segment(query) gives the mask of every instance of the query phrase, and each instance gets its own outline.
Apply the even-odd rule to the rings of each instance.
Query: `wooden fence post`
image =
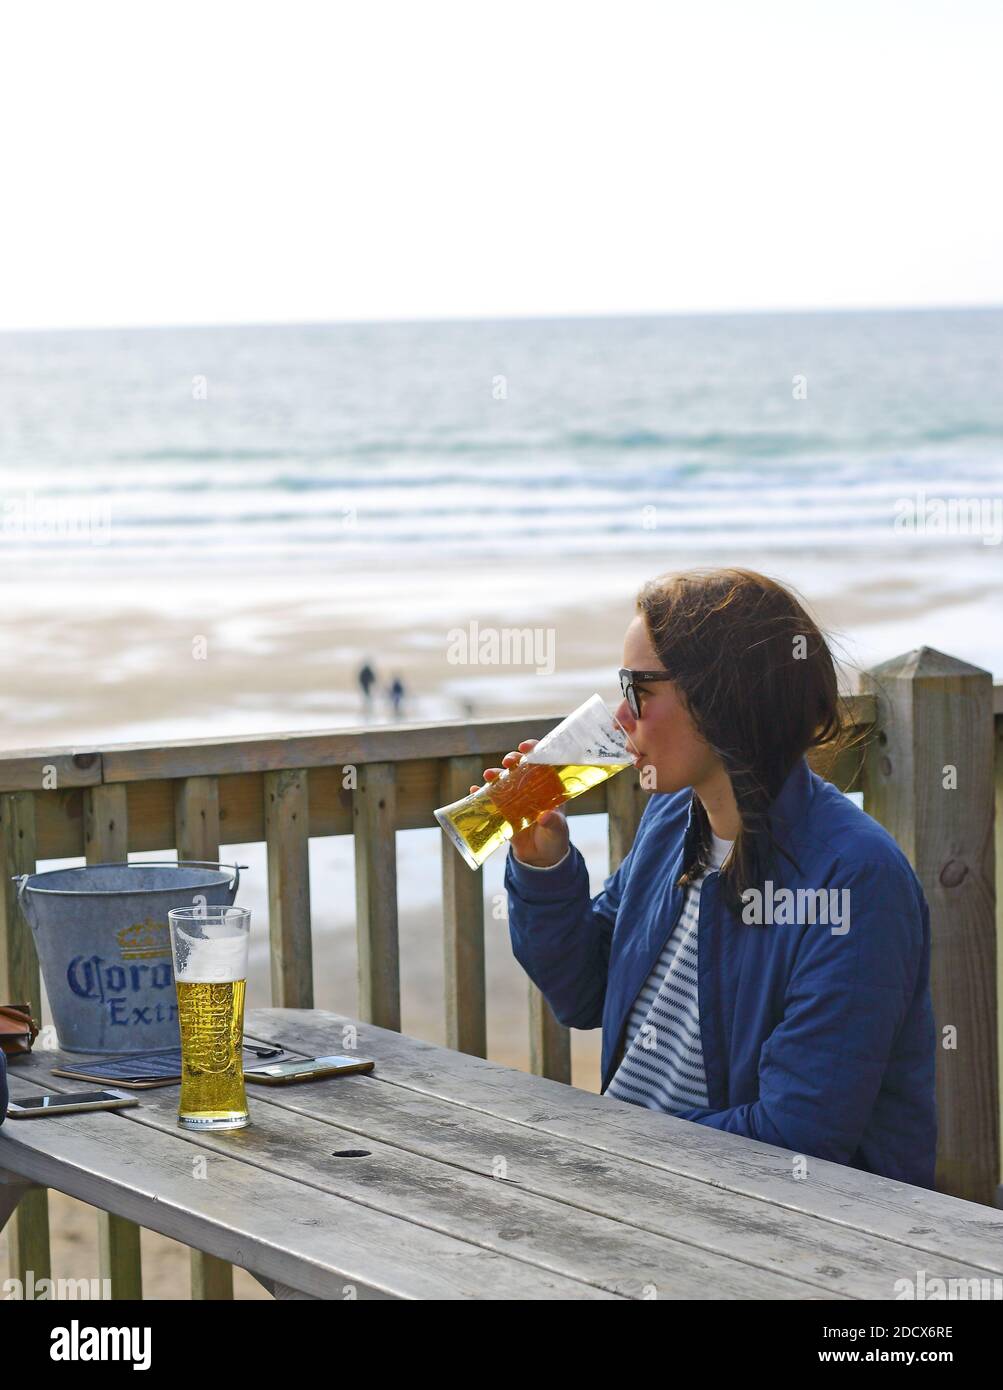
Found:
[[[0,994],[3,1002],[29,1002],[33,1016],[41,1022],[41,985],[38,961],[31,933],[17,903],[17,884],[12,881],[12,875],[34,873],[36,866],[35,804],[33,792],[20,791],[0,795]],[[36,1283],[43,1278],[51,1278],[48,1202],[48,1191],[42,1187],[34,1187],[22,1196],[16,1211],[7,1225],[10,1275],[27,1283],[27,1272],[32,1270]]]
[[[89,865],[128,860],[128,833],[126,788],[124,784],[108,784],[86,788],[83,795],[85,856]],[[100,1277],[109,1281],[112,1298],[118,1300],[140,1300],[142,1295],[140,1226],[127,1219],[99,1209],[97,1213]]]
[[[264,814],[267,850],[272,1006],[279,1007],[314,1008],[309,859],[309,803],[308,774],[306,770],[281,770],[264,774]]]
[[[356,888],[358,961],[358,1006],[360,1019],[394,1031],[401,1031],[400,984],[395,826],[396,822],[396,765],[390,762],[359,765],[357,786],[353,794],[353,818]]]
[[[608,823],[609,873],[613,873],[632,848],[637,829],[647,803],[649,793],[643,788],[637,770],[626,769],[612,778],[606,785],[606,796]]]
[[[558,1022],[542,993],[534,983],[529,981],[529,996],[530,1072],[571,1085],[572,1076],[570,1029]]]
[[[880,665],[865,676],[865,689],[873,691],[877,701],[876,733],[869,746],[864,781],[865,809],[887,828],[909,858],[921,883],[931,911],[931,993],[937,1029],[938,1190],[963,1198],[994,1205],[1000,1174],[996,975],[993,771],[994,738],[992,677],[989,673],[925,646]],[[944,1047],[947,1028],[956,1029],[956,1046]]]
[[[175,841],[179,860],[219,861],[220,849],[220,827],[218,781],[215,776],[192,776],[174,781],[174,805]],[[190,1249],[190,1286],[192,1300],[228,1301],[233,1299],[233,1267],[227,1261],[195,1249]]]
[[[472,870],[464,861],[447,836],[442,834],[441,841],[443,900],[446,1047],[485,1058],[487,1054],[483,869]],[[481,783],[483,759],[477,756],[446,758],[441,764],[438,797],[439,805],[447,805],[466,796],[470,786]]]
[[[1000,1019],[999,1009],[1003,1000],[1003,713],[994,717],[995,757],[995,853],[996,887],[997,1014],[998,1028],[998,1075],[1003,1077],[1003,1023]],[[997,1189],[996,1205],[1003,1209],[1003,1166],[999,1172],[1000,1184]],[[1003,1134],[1003,1097],[1000,1098],[999,1123]]]

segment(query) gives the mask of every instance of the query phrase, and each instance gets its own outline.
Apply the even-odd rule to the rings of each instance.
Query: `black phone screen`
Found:
[[[123,1099],[108,1091],[99,1090],[95,1091],[60,1095],[40,1095],[10,1102],[23,1110],[30,1109],[38,1110],[47,1109],[57,1110],[65,1106]]]

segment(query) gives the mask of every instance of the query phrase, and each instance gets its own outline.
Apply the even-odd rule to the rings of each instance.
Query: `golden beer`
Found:
[[[182,1076],[179,1119],[183,1126],[197,1128],[220,1128],[226,1121],[248,1120],[243,1073],[243,1017],[246,982],[242,980],[226,982],[179,982],[177,988],[182,1057]]]
[[[464,799],[435,813],[443,829],[469,865],[476,869],[498,848],[515,834],[531,825],[544,813],[589,790],[622,771],[628,763],[550,765],[524,761]]]
[[[182,1077],[178,1124],[189,1130],[225,1130],[245,1127],[249,1120],[243,1076],[243,1021],[247,968],[250,911],[234,907],[195,907],[168,911],[177,995],[181,1046]]]
[[[551,730],[518,763],[467,797],[435,811],[435,818],[470,868],[478,869],[494,851],[520,831],[529,827],[542,815],[608,779],[634,762],[625,732],[597,693],[593,695]]]

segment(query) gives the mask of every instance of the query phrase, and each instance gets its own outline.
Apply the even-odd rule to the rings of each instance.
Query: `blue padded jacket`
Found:
[[[708,872],[699,900],[698,1001],[709,1106],[672,1112],[679,1117],[921,1186],[934,1187],[936,1139],[935,1078],[936,1036],[929,984],[930,914],[919,881],[892,836],[837,789],[813,773],[802,757],[770,806],[770,828],[783,853],[775,857],[757,925],[752,900],[736,915],[723,902],[719,872]],[[575,846],[562,864],[545,874],[525,867],[509,852],[505,873],[512,951],[564,1025],[582,1029],[603,1028],[601,1089],[605,1093],[628,1041],[623,1035],[633,1006],[682,910],[685,890],[676,884],[697,843],[692,791],[649,796],[631,851],[593,900],[584,859]],[[828,917],[817,890],[828,890]]]

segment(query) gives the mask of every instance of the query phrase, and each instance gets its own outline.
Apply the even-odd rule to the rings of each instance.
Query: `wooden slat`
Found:
[[[64,789],[106,783],[156,781],[203,775],[226,775],[305,767],[330,767],[384,761],[400,762],[470,755],[487,758],[517,745],[522,739],[541,736],[565,715],[527,716],[503,720],[491,719],[276,735],[258,735],[239,738],[114,745],[101,750],[37,749],[0,752],[0,791],[40,789],[43,767],[55,767],[57,786]],[[845,698],[849,722],[864,728],[874,723],[874,695],[866,692]],[[996,686],[993,693],[993,712],[1003,716],[1003,687]]]
[[[23,790],[38,791],[51,791],[99,784],[102,779],[102,767],[100,754],[96,752],[80,752],[58,749],[52,750],[15,751],[0,754],[0,792]]]
[[[544,996],[531,980],[528,984],[529,998],[529,1023],[530,1071],[534,1074],[570,1085],[572,1076],[570,1030],[556,1020]]]
[[[1003,1079],[1003,717],[996,717],[994,732],[995,838],[996,920],[996,958],[998,1075]],[[1003,1167],[1001,1167],[999,1185],[997,1189],[996,1205],[1003,1208]],[[999,1112],[1000,1131],[1003,1135],[1003,1087],[1001,1087],[1001,1102]]]
[[[86,789],[83,794],[84,826],[84,851],[88,864],[95,864],[126,861],[128,857],[128,822],[126,790],[124,786],[103,785]]]
[[[111,1298],[115,1300],[139,1300],[143,1298],[140,1236],[141,1228],[135,1222],[99,1209],[97,1215],[100,1277],[110,1281]]]
[[[992,1204],[1000,1178],[998,1061],[997,1038],[995,872],[992,829],[994,752],[991,675],[925,646],[882,665],[866,676],[878,697],[877,736],[870,745],[864,793],[868,811],[886,827],[912,862],[931,909],[931,995],[937,1027],[957,1029],[957,1047],[946,1047],[937,1032],[938,1188],[953,1195]],[[956,769],[956,787],[944,785]]]
[[[180,860],[218,861],[220,849],[220,815],[218,786],[215,777],[188,777],[174,783],[174,838]]]
[[[309,864],[309,777],[305,769],[264,773],[264,807],[267,856],[272,1001],[275,1006],[313,1008],[313,975]]]
[[[487,1056],[483,869],[471,870],[446,836],[441,835],[443,900],[445,1007],[446,1040],[449,1047],[481,1057]],[[438,806],[448,805],[466,796],[471,786],[481,784],[484,764],[480,756],[446,759],[442,765]]]
[[[51,1278],[51,1253],[50,1246],[48,1192],[44,1186],[39,1186],[24,1195],[6,1227],[8,1246],[8,1264],[10,1276],[27,1282],[27,1271],[33,1271],[36,1283],[43,1278]]]
[[[176,741],[153,746],[147,744],[121,745],[103,750],[104,781],[134,781],[198,775],[268,771],[467,755],[510,745],[511,735],[526,728],[533,730],[521,737],[540,737],[564,715],[501,720],[451,721],[418,725],[400,724],[384,728],[368,726],[354,729],[240,737],[226,740]]]
[[[353,833],[353,791],[346,783],[350,778],[353,765],[312,768],[309,775],[309,814],[312,835],[340,835]],[[399,765],[397,782],[397,814],[402,812],[401,799],[403,786],[409,786],[417,776],[417,796],[423,801],[426,781],[429,799],[434,795],[432,788],[432,770],[438,767],[437,763],[423,761]],[[427,818],[432,819],[430,809]]]
[[[34,1018],[41,1016],[41,987],[38,960],[31,931],[18,904],[18,887],[12,876],[34,873],[36,868],[35,795],[29,792],[0,793],[0,928],[0,1002],[30,1001]]]
[[[0,1230],[4,1227],[20,1201],[32,1188],[33,1184],[0,1168]]]
[[[861,792],[863,785],[863,770],[868,742],[873,732],[876,710],[875,696],[868,691],[854,696],[841,696],[840,711],[842,725],[841,736],[835,747],[827,745],[809,750],[806,758],[812,770],[845,792]]]
[[[865,740],[846,745],[834,753],[832,749],[811,750],[807,756],[810,767],[820,776],[831,782],[843,792],[855,792],[863,789],[863,771],[867,754]]]
[[[37,798],[36,809],[36,843],[39,860],[57,858],[74,858],[84,855],[84,833],[83,788],[58,791],[49,791]]]
[[[125,786],[103,785],[89,788],[83,791],[85,852],[88,864],[99,864],[127,860],[128,829]],[[97,1216],[100,1278],[110,1280],[111,1298],[118,1300],[142,1299],[140,1227],[120,1217],[98,1209]]]
[[[565,710],[553,715],[427,723],[283,734],[255,735],[228,739],[184,740],[157,744],[125,744],[106,747],[99,752],[103,773],[94,780],[124,782],[308,768],[491,754],[516,747],[522,739],[540,737],[567,715]],[[873,722],[873,696],[866,694],[848,696],[846,703],[852,723],[865,725]],[[34,766],[33,760],[52,756],[44,750],[30,750],[0,756],[0,786],[5,776],[4,768],[19,762]]]
[[[177,832],[176,783],[165,780],[159,781],[126,784],[130,838],[129,848],[131,852],[152,853],[178,846]]]
[[[233,1289],[233,1264],[218,1257],[193,1248],[190,1252],[190,1280],[191,1296],[192,1300],[232,1301],[234,1296]]]
[[[0,794],[0,1002],[29,1001],[33,1018],[41,1022],[41,985],[38,961],[30,929],[18,905],[18,887],[11,876],[32,873],[36,870],[35,794],[25,791]],[[33,1271],[35,1280],[51,1277],[48,1202],[48,1192],[42,1187],[25,1193],[7,1227],[10,1275],[25,1281],[29,1270]],[[7,1067],[12,1082],[17,1073],[17,1063]]]
[[[171,803],[173,810],[173,838],[176,845],[179,860],[219,861],[220,847],[220,816],[218,783],[215,777],[197,776],[179,780],[171,785]],[[233,1300],[233,1272],[230,1264],[200,1250],[190,1250],[191,1298],[197,1300]],[[133,804],[130,796],[130,817]]]
[[[650,793],[642,788],[638,771],[633,768],[627,768],[610,779],[606,784],[608,823],[609,871],[613,873],[632,848],[638,826]]]
[[[388,1028],[400,1029],[400,994],[395,827],[396,819],[396,790],[395,767],[390,762],[359,766],[358,783],[354,795],[354,832],[359,976],[358,1005],[360,1018]]]

